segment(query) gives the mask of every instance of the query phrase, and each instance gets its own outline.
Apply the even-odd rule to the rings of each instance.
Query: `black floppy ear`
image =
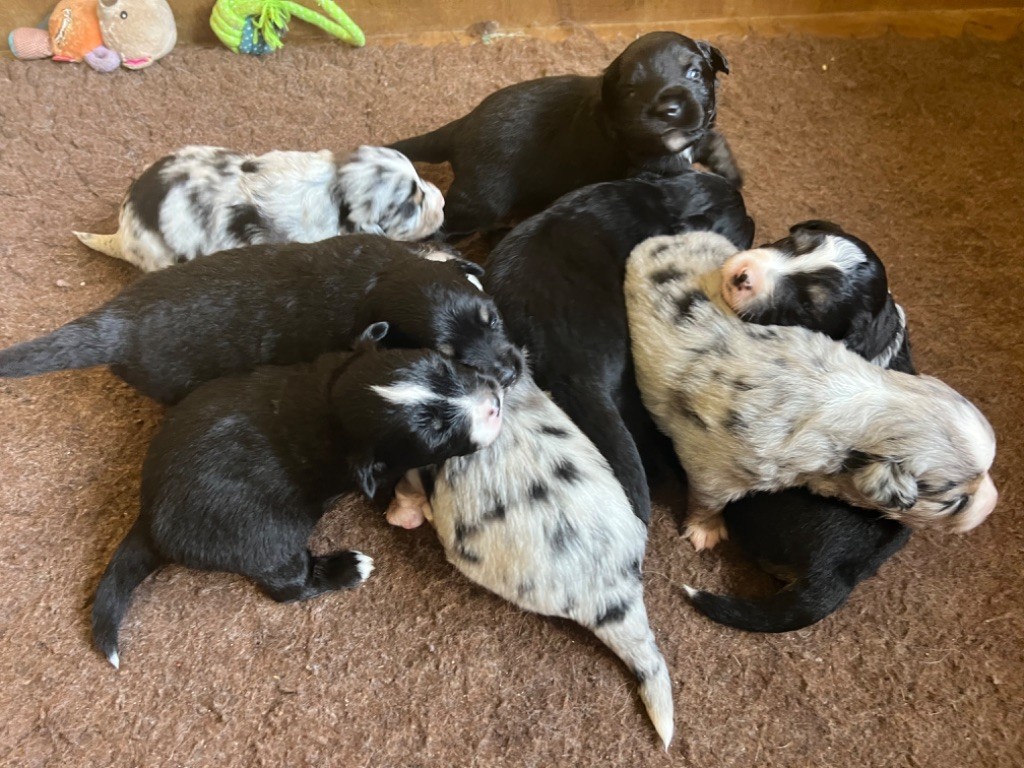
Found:
[[[352,467],[352,473],[360,489],[367,498],[372,501],[378,489],[383,473],[386,468],[382,462],[377,462],[370,456],[354,461]]]
[[[881,508],[906,510],[914,506],[918,499],[918,490],[916,478],[905,469],[900,461],[889,457],[874,456],[853,472],[852,480],[855,487],[863,496]]]
[[[474,262],[460,258],[452,259],[465,275],[471,275],[477,277],[482,277],[485,273],[484,267]]]
[[[789,230],[791,234],[795,234],[799,230],[804,230],[828,233],[838,235],[846,235],[845,230],[839,225],[833,222],[825,220],[808,220],[792,225]]]
[[[708,62],[714,71],[729,74],[730,72],[728,61],[721,51],[706,41],[700,40],[695,41],[695,42],[702,55]]]
[[[379,342],[384,339],[390,328],[389,324],[384,321],[379,321],[371,324],[365,328],[356,341],[353,346],[354,350],[359,351],[375,350]]]
[[[615,106],[619,96],[618,89],[621,76],[621,63],[620,58],[616,58],[606,69],[602,77],[602,102],[606,108],[611,108]]]
[[[871,317],[866,313],[858,313],[844,342],[847,348],[870,362],[874,362],[888,368],[911,374],[916,373],[911,359],[904,314],[889,293],[881,310]],[[903,335],[900,343],[885,360],[875,360],[886,351]]]

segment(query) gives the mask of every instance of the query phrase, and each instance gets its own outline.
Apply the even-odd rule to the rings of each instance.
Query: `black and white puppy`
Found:
[[[717,48],[673,32],[653,32],[634,41],[612,62],[603,75],[590,77],[570,75],[541,78],[512,85],[487,96],[472,112],[430,133],[391,144],[414,161],[450,162],[456,178],[447,194],[444,232],[458,234],[489,229],[512,213],[535,213],[563,194],[590,184],[622,178],[639,171],[675,172],[699,161],[739,186],[742,178],[724,138],[715,130],[717,74],[730,71],[726,59]]]
[[[435,349],[508,385],[522,369],[522,355],[507,340],[495,302],[480,290],[482,267],[427,246],[399,243],[375,235],[348,235],[309,244],[264,245],[226,251],[142,277],[105,305],[45,336],[0,351],[0,377],[19,377],[59,370],[104,365],[146,395],[165,403],[174,403],[205,381],[265,364],[287,364],[311,361],[322,353],[349,348],[362,329],[377,320],[390,323],[386,346]]]
[[[763,325],[797,325],[824,333],[874,364],[908,373],[914,373],[904,311],[892,298],[884,265],[871,247],[833,222],[814,220],[792,225],[789,236],[775,243],[737,254],[727,260],[723,267],[723,297],[742,320]]]
[[[723,533],[722,508],[749,493],[803,486],[818,494],[838,498],[912,525],[933,525],[964,533],[981,523],[994,509],[998,495],[989,473],[996,449],[992,428],[977,408],[938,379],[892,371],[873,365],[823,334],[802,327],[758,326],[741,321],[724,302],[722,264],[737,252],[733,244],[719,234],[702,232],[651,239],[636,248],[627,263],[625,293],[637,380],[646,407],[663,432],[671,436],[689,482],[689,536],[697,549],[713,546]]]
[[[330,151],[310,152],[276,151],[256,156],[210,146],[188,146],[151,164],[132,184],[121,206],[118,231],[110,236],[74,232],[90,248],[133,264],[148,273],[219,251],[260,243],[313,242],[347,233],[381,234],[396,240],[417,241],[431,235],[442,225],[444,200],[436,186],[421,179],[410,161],[396,150],[363,145],[340,165]]]
[[[415,471],[396,488],[396,501],[388,511],[388,521],[408,528],[430,518],[452,564],[468,578],[525,610],[572,620],[590,630],[621,658],[639,682],[641,697],[658,734],[667,748],[673,733],[673,704],[670,674],[651,630],[644,602],[641,569],[647,534],[604,457],[571,420],[525,374],[505,392],[503,428],[494,443],[480,451],[446,461],[430,481],[429,505]]]
[[[353,550],[314,557],[306,542],[334,496],[357,490],[372,498],[379,488],[388,488],[411,467],[435,463],[483,448],[495,440],[501,428],[501,389],[496,381],[430,350],[378,351],[366,347],[387,333],[385,322],[369,326],[356,353],[330,353],[307,365],[266,367],[204,384],[172,410],[150,446],[143,466],[140,516],[116,551],[98,587],[93,608],[94,645],[118,667],[118,630],[135,588],[153,571],[173,562],[196,569],[237,573],[252,579],[273,599],[284,602],[307,599],[331,590],[355,586],[368,576],[373,561]]]
[[[908,541],[911,529],[874,511],[856,508],[842,501],[816,496],[803,488],[770,493],[756,493],[727,505],[723,512],[728,538],[761,567],[787,582],[786,588],[764,599],[741,599],[685,588],[695,606],[715,621],[748,631],[779,632],[800,629],[820,621],[842,606],[857,583],[874,575],[879,567]],[[790,236],[773,244],[730,257],[723,267],[723,296],[742,319],[763,324],[798,325],[829,334],[853,352],[875,364],[914,374],[904,313],[890,295],[884,266],[871,247],[832,222],[808,221],[790,227]]]
[[[738,248],[749,248],[755,230],[738,190],[720,175],[688,171],[667,178],[652,175],[593,185],[564,196],[545,211],[521,223],[504,238],[488,259],[485,286],[502,313],[512,342],[527,349],[533,374],[539,386],[552,396],[608,460],[638,517],[646,523],[650,516],[650,494],[643,461],[651,468],[667,450],[663,439],[644,410],[634,377],[623,292],[626,259],[635,246],[651,237],[705,228],[723,234]]]

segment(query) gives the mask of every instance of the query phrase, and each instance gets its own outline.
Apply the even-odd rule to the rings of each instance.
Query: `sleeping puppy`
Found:
[[[889,292],[885,266],[869,245],[832,222],[815,220],[799,223],[791,227],[789,236],[778,242],[731,256],[723,266],[723,296],[730,307],[742,320],[763,325],[798,325],[824,333],[874,364],[908,373],[914,373],[904,313]]]
[[[654,238],[637,247],[627,263],[625,293],[637,380],[644,403],[660,428],[671,437],[689,480],[689,537],[697,549],[713,546],[723,534],[722,507],[750,492],[805,486],[814,493],[842,499],[912,525],[935,525],[963,533],[981,523],[994,508],[998,495],[988,471],[994,458],[995,439],[990,425],[972,403],[935,378],[898,373],[871,364],[825,336],[802,327],[754,326],[737,318],[723,300],[722,264],[737,251],[732,243],[716,233],[690,233],[675,237]]]
[[[323,352],[348,348],[363,328],[375,321],[389,321],[386,346],[431,348],[494,377],[505,386],[518,375],[523,365],[520,352],[507,341],[496,304],[480,290],[481,267],[425,245],[402,244],[374,235],[350,235],[310,244],[264,245],[226,251],[143,277],[103,306],[45,336],[0,351],[0,377],[22,377],[52,371],[104,365],[141,392],[163,403],[175,403],[203,382],[265,364],[287,364],[311,361]]]
[[[634,378],[622,288],[626,261],[633,248],[649,237],[706,228],[725,235],[739,248],[750,247],[754,227],[738,190],[718,175],[688,171],[668,178],[653,175],[593,185],[566,195],[547,210],[521,223],[501,241],[488,260],[485,287],[498,305],[513,343],[527,348],[535,380],[576,423],[609,462],[638,517],[646,523],[650,516],[650,496],[644,464],[654,473],[665,454],[675,463],[671,450],[644,410]]]
[[[369,497],[392,484],[411,467],[434,463],[486,447],[497,437],[501,424],[501,391],[497,382],[430,350],[378,352],[369,346],[387,333],[387,323],[375,323],[363,333],[362,348],[353,353],[329,353],[311,364],[260,368],[248,374],[218,379],[202,386],[169,412],[166,422],[151,443],[143,466],[140,515],[113,556],[97,589],[93,610],[93,643],[116,668],[119,664],[118,630],[135,588],[152,572],[172,562],[196,569],[237,573],[254,580],[272,599],[283,602],[309,599],[330,590],[352,587],[367,578],[373,561],[353,550],[315,557],[307,547],[308,538],[334,496],[357,490]]]
[[[430,133],[390,145],[413,160],[433,163],[450,162],[456,178],[447,194],[444,232],[454,235],[489,229],[512,213],[535,213],[563,194],[592,183],[623,178],[638,171],[676,172],[698,161],[740,186],[741,176],[724,138],[715,131],[717,74],[730,72],[723,53],[705,41],[696,41],[674,32],[653,32],[632,42],[600,77],[556,76],[519,83],[490,94],[471,113]]]
[[[654,726],[667,748],[673,734],[673,705],[670,674],[650,628],[644,603],[641,569],[647,534],[605,459],[587,438],[526,374],[506,392],[502,432],[490,446],[470,455],[447,460],[427,483],[431,488],[429,504],[416,471],[398,486],[396,501],[388,511],[388,521],[408,528],[430,518],[452,564],[471,580],[527,611],[569,619],[589,629],[623,660],[640,684],[640,693]]]
[[[404,241],[422,240],[442,226],[444,201],[439,189],[419,177],[411,162],[395,150],[364,145],[339,165],[330,151],[310,152],[276,151],[255,157],[212,146],[188,146],[151,164],[132,184],[121,207],[118,231],[110,236],[74,232],[81,241],[94,250],[128,261],[147,273],[223,250],[261,243],[314,242],[345,233],[373,233]]]
[[[820,621],[842,606],[858,582],[874,575],[878,568],[910,539],[910,529],[899,522],[843,502],[814,495],[802,488],[772,493],[757,493],[726,505],[723,514],[728,535],[747,556],[788,583],[786,588],[765,599],[743,599],[721,596],[685,587],[690,599],[701,612],[720,623],[749,631],[780,632],[800,629]],[[723,267],[723,296],[742,319],[763,324],[799,325],[828,334],[871,363],[914,374],[904,313],[890,296],[884,266],[870,247],[832,222],[810,221],[792,226],[788,237],[768,246],[729,257]]]

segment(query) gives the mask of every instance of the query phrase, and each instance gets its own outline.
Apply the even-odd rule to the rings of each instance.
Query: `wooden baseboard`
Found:
[[[364,26],[368,45],[416,44],[421,45],[490,43],[508,37],[536,37],[557,41],[582,32],[605,38],[630,38],[654,29],[673,29],[695,37],[715,39],[753,34],[768,36],[804,35],[850,37],[869,37],[892,33],[910,37],[955,37],[968,34],[987,39],[1006,40],[1024,29],[1024,7],[881,11],[867,10],[839,13],[817,13],[675,18],[671,14],[686,5],[680,2],[669,10],[659,9],[665,18],[651,18],[651,12],[633,14],[644,20],[635,22],[561,22],[503,26],[495,21],[470,23],[460,28],[424,29],[422,23],[410,25],[407,31],[397,32],[395,22],[375,18]],[[179,45],[219,45],[208,25],[208,8],[213,5],[175,2],[174,6],[179,28]],[[0,30],[3,42],[0,55],[9,56],[6,33],[16,25],[35,25],[45,14],[46,3],[33,11],[27,8],[40,0],[22,0],[20,14],[15,14],[11,6],[0,8]],[[285,44],[330,41],[330,36],[307,24],[295,21]],[[479,19],[484,10],[466,18]],[[770,7],[779,3],[765,2],[762,6]],[[354,11],[353,19],[363,22]]]

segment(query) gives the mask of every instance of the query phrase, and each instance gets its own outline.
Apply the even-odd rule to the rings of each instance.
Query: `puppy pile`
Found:
[[[717,622],[752,631],[780,633],[823,620],[908,539],[911,526],[931,525],[962,533],[980,524],[996,506],[993,431],[979,410],[947,386],[914,370],[904,310],[891,297],[883,263],[867,244],[830,221],[798,222],[782,240],[753,249],[754,227],[740,192],[742,176],[724,137],[716,129],[718,74],[731,71],[719,49],[673,32],[654,32],[635,40],[598,76],[547,77],[502,88],[460,119],[387,148],[363,146],[340,163],[330,151],[244,154],[216,147],[187,146],[153,163],[130,185],[114,235],[74,233],[90,248],[132,263],[148,274],[106,304],[46,335],[0,351],[0,378],[105,365],[139,391],[172,407],[144,457],[140,512],[98,585],[93,608],[93,643],[116,668],[120,664],[119,629],[137,585],[167,563],[245,575],[282,603],[362,584],[373,568],[372,558],[352,549],[315,557],[306,543],[318,520],[339,494],[359,492],[394,525],[410,529],[430,520],[451,563],[468,578],[528,611],[571,619],[594,633],[629,667],[655,729],[667,748],[674,732],[672,681],[644,604],[642,568],[653,483],[687,485],[685,533],[698,551],[730,536],[750,557],[791,584],[770,598],[749,601],[684,587],[694,606]],[[510,225],[483,267],[463,259],[445,240]],[[455,179],[445,199],[409,162],[451,163]]]

